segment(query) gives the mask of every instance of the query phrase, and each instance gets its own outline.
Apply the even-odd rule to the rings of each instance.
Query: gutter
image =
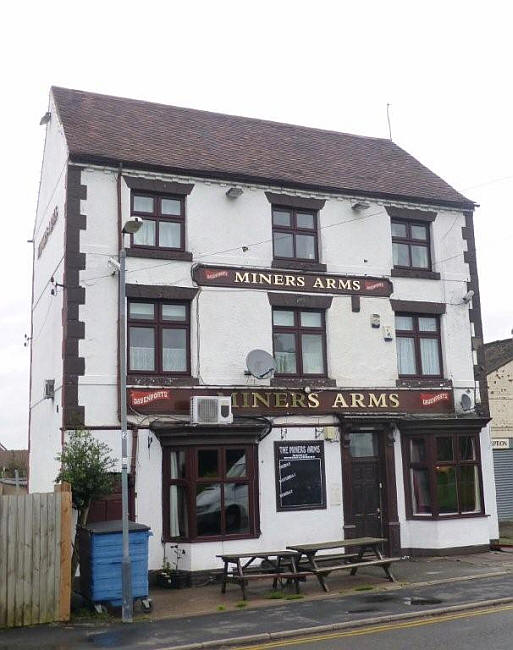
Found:
[[[333,194],[356,195],[369,198],[377,198],[385,200],[411,202],[417,202],[441,208],[446,207],[472,211],[480,205],[470,200],[445,200],[441,200],[425,197],[369,191],[353,188],[346,188],[305,184],[284,180],[218,171],[211,171],[192,169],[183,169],[126,160],[121,162],[112,158],[80,153],[70,155],[70,160],[75,163],[104,165],[117,168],[122,164],[126,170],[138,171],[148,171],[157,173],[195,176],[199,178],[212,179],[234,182],[242,182],[274,186],[279,188],[301,190]]]

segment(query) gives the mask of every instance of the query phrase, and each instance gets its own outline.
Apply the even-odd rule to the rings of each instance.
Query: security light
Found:
[[[226,195],[228,198],[233,199],[237,198],[243,194],[243,189],[239,187],[231,187],[228,191],[227,189]]]
[[[51,118],[51,114],[50,112],[46,112],[41,119],[39,124],[41,125],[45,125],[49,122]]]
[[[469,290],[462,299],[465,304],[469,303],[470,301],[473,297],[475,293],[473,290]]]
[[[352,204],[352,209],[356,211],[362,211],[366,210],[370,207],[370,203],[363,201],[359,201]]]

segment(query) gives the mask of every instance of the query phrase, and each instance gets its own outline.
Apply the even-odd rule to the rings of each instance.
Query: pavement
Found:
[[[3,630],[0,634],[0,648],[30,648],[67,650],[85,648],[156,648],[176,649],[209,648],[262,642],[295,635],[339,629],[483,606],[513,602],[513,552],[491,551],[470,555],[406,559],[392,566],[397,583],[388,583],[379,567],[362,568],[355,577],[345,573],[333,574],[328,578],[330,593],[324,594],[315,579],[309,578],[301,587],[301,599],[291,590],[273,595],[265,581],[252,581],[248,591],[248,601],[242,601],[238,585],[228,585],[226,594],[221,594],[219,584],[179,590],[152,590],[154,609],[149,616],[139,612],[133,625],[124,625],[114,618],[75,617],[71,624],[35,626],[30,628]]]

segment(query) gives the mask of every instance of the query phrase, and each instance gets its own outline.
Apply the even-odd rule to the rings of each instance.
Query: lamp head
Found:
[[[133,216],[128,220],[127,220],[123,226],[122,231],[125,234],[135,234],[141,227],[143,222],[142,218],[137,216]]]

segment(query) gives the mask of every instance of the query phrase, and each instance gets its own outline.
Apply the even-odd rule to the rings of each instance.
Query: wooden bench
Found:
[[[302,569],[308,567],[312,573],[316,576],[324,591],[329,591],[325,578],[333,571],[344,570],[349,570],[351,575],[355,575],[358,569],[362,567],[377,566],[382,567],[388,580],[396,581],[390,570],[390,565],[394,562],[398,561],[402,558],[384,557],[381,551],[381,547],[387,540],[383,538],[363,537],[344,540],[338,540],[291,546],[286,547],[298,553],[299,557],[296,561],[298,566]],[[326,551],[338,548],[351,549],[354,553],[338,553],[330,555],[319,555],[319,551]],[[306,560],[301,560],[304,554]]]
[[[304,580],[308,575],[312,575],[311,571],[299,571],[296,562],[298,556],[296,552],[286,550],[284,551],[260,552],[233,554],[225,554],[216,556],[223,560],[224,566],[221,592],[226,593],[226,586],[228,582],[238,584],[241,588],[243,599],[247,600],[246,586],[249,580],[264,579],[273,579],[273,589],[276,589],[278,582],[282,580],[293,581],[295,585],[296,593],[299,593],[299,580]],[[257,558],[266,562],[271,566],[259,567],[251,565]],[[232,569],[229,568],[230,564],[235,565]],[[241,560],[246,560],[245,564]]]
[[[359,568],[373,566],[382,566],[387,577],[391,582],[395,582],[394,576],[390,573],[389,568],[391,564],[401,560],[400,556],[393,558],[385,558],[361,561],[362,562],[349,562],[345,564],[339,564],[331,566],[322,566],[316,570],[312,570],[313,573],[317,575],[327,576],[332,572],[342,570],[350,570],[351,575],[355,575],[358,569]]]

